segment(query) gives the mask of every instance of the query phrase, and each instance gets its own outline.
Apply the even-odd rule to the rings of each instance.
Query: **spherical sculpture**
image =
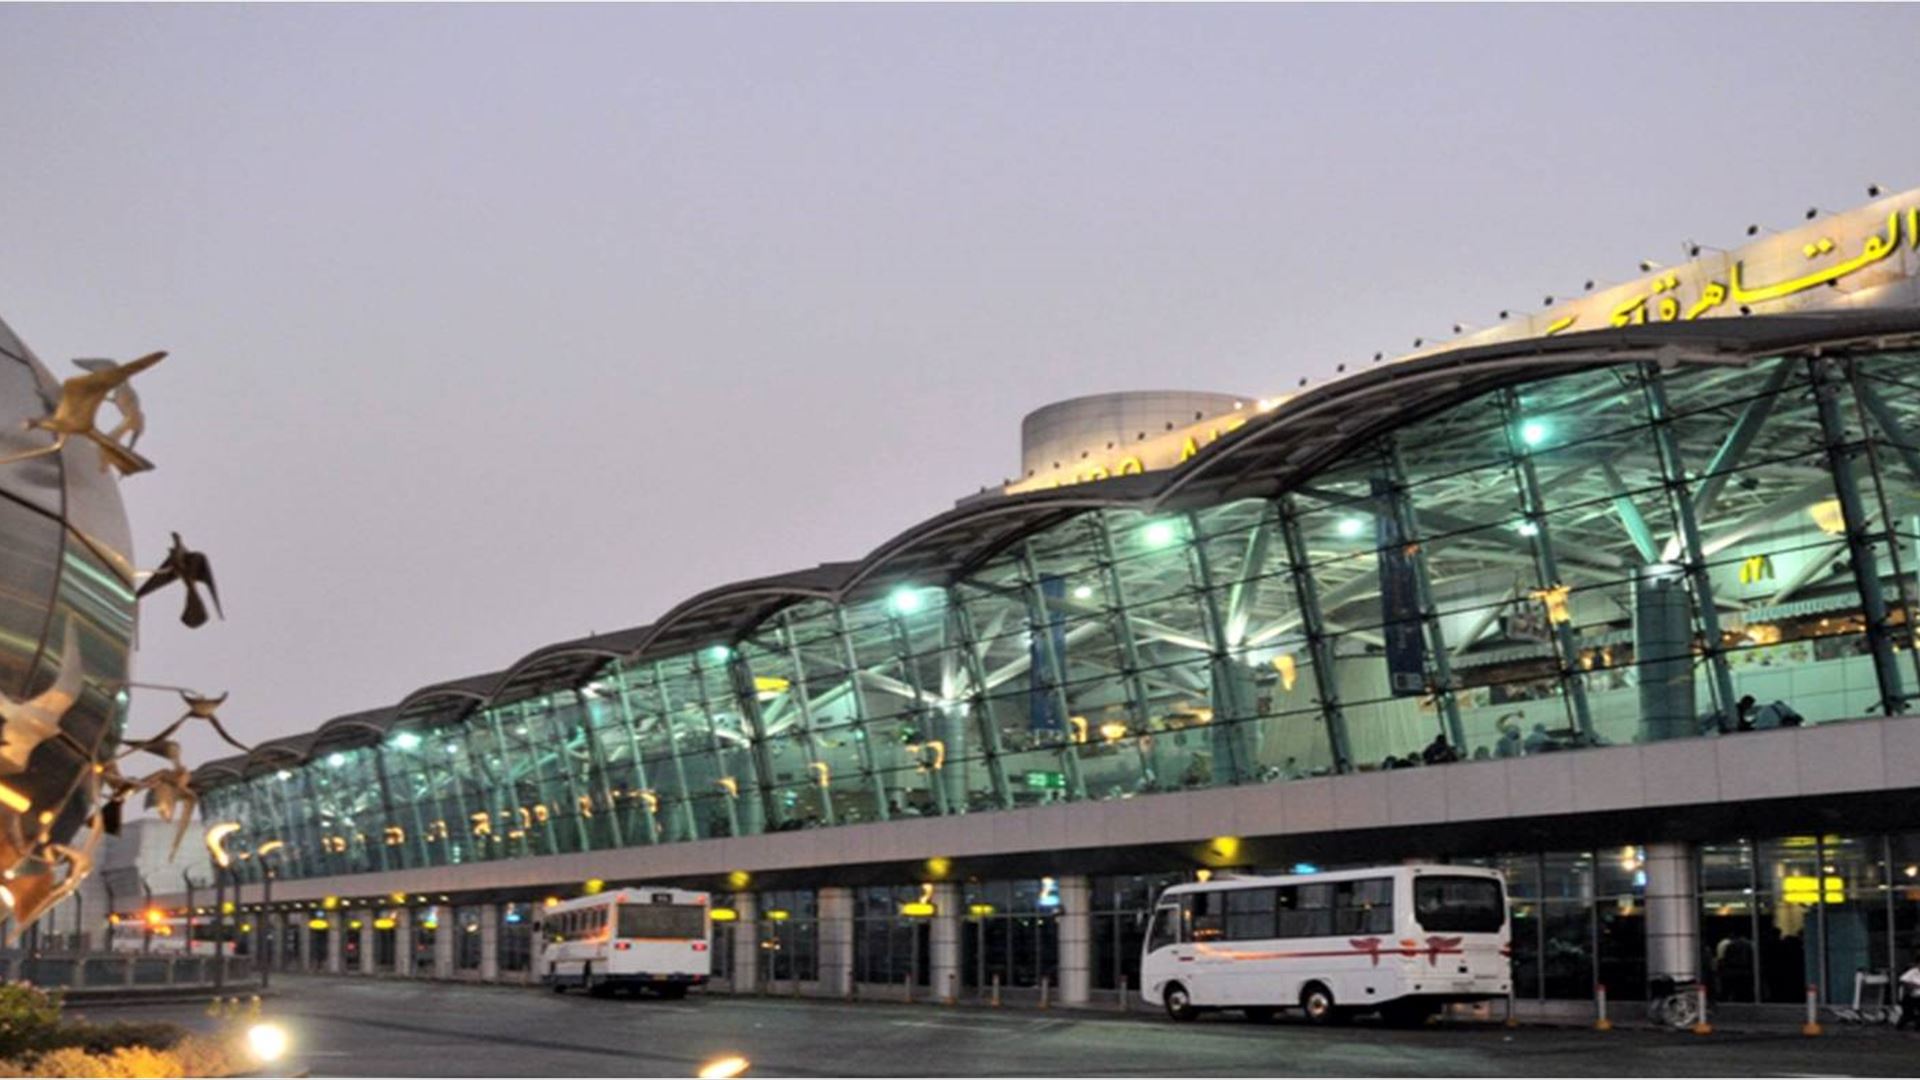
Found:
[[[116,472],[136,471],[147,464],[121,438],[138,436],[139,410],[119,372],[134,367],[90,361],[64,386],[0,321],[0,898],[17,932],[76,887],[91,865],[91,852],[105,824],[98,807],[124,724],[130,650],[136,621],[132,548]],[[104,399],[119,408],[119,425],[106,434],[92,428],[93,410]]]

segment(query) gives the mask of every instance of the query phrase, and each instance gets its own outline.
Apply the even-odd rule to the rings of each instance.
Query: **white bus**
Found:
[[[1277,877],[1228,877],[1167,888],[1159,899],[1143,950],[1140,993],[1147,1003],[1164,1007],[1174,1020],[1191,1020],[1204,1010],[1235,1009],[1254,1020],[1270,1019],[1280,1008],[1299,1007],[1312,1022],[1329,1023],[1376,1010],[1391,1023],[1418,1024],[1447,1004],[1505,997],[1511,985],[1509,921],[1503,877],[1496,871],[1464,866],[1408,865]]]
[[[682,998],[690,987],[704,985],[711,973],[709,897],[706,893],[661,887],[632,886],[565,901],[545,908],[537,916],[541,979],[557,993],[574,986],[595,994],[606,994],[618,989],[650,989],[667,998]]]

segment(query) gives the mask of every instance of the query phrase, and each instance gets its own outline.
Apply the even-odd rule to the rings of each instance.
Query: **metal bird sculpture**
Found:
[[[125,448],[131,452],[144,432],[145,420],[139,397],[131,382],[123,380],[106,398],[121,414],[121,422],[104,434],[105,438],[116,443],[124,443]],[[72,362],[86,372],[100,373],[113,371],[118,365],[112,359],[96,358],[80,358]]]
[[[137,434],[145,425],[136,399],[132,397],[133,416],[125,416],[128,399],[120,394],[132,376],[153,366],[166,356],[166,352],[156,352],[124,364],[107,363],[99,367],[83,364],[87,373],[64,380],[59,400],[52,414],[27,421],[27,428],[54,432],[54,442],[48,446],[0,460],[0,466],[57,452],[74,436],[87,438],[99,446],[104,466],[116,467],[124,476],[152,469],[153,464],[113,437],[99,431],[96,424],[99,407],[111,396],[123,413],[123,422],[113,431],[132,430]]]
[[[83,672],[75,627],[70,619],[66,625],[60,664],[54,683],[35,697],[23,702],[16,702],[0,693],[0,776],[23,773],[34,750],[45,740],[59,734],[61,721],[79,696],[83,683]]]
[[[177,825],[169,857],[175,857],[192,823],[198,799],[191,782],[191,770],[183,764],[179,743],[169,740],[149,740],[142,749],[168,760],[170,766],[143,777],[134,783],[146,791],[145,807],[154,810],[162,820]]]
[[[187,706],[187,712],[149,739],[128,741],[129,752],[143,750],[158,752],[155,748],[191,720],[205,720],[225,742],[243,752],[250,752],[252,748],[236,740],[226,729],[217,716],[217,710],[227,700],[228,694],[224,693],[217,697],[203,697],[182,689],[179,694]]]
[[[176,532],[172,534],[172,545],[162,563],[137,590],[136,597],[143,598],[177,581],[182,582],[187,594],[181,622],[189,628],[199,628],[208,618],[206,606],[199,593],[199,586],[204,585],[213,602],[215,612],[224,618],[209,560],[203,553],[186,548],[180,535]]]

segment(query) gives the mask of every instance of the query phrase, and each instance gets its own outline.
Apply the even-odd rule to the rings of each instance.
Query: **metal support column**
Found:
[[[728,672],[733,693],[750,740],[749,752],[757,775],[756,792],[761,803],[764,825],[762,831],[775,831],[785,823],[774,783],[774,773],[767,738],[766,727],[758,696],[757,685],[749,664],[742,650],[736,648],[731,651]]]
[[[1908,490],[1920,489],[1920,444],[1913,443],[1897,417],[1880,399],[1871,381],[1862,375],[1858,361],[1849,360],[1846,365],[1847,376],[1855,393],[1862,431],[1870,431],[1869,415],[1887,438],[1865,440],[1866,455],[1880,513],[1884,519],[1889,559],[1904,618],[1896,629],[1889,621],[1895,652],[1905,651],[1913,669],[1913,682],[1906,685],[1920,692],[1920,644],[1920,636],[1916,636],[1915,621],[1920,615],[1920,551],[1909,561],[1888,492],[1899,489],[1890,484],[1880,460],[1882,446],[1890,447],[1902,462],[1907,476]],[[1909,529],[1908,537],[1920,542],[1920,520]],[[1903,689],[1901,697],[1910,704],[1911,696]]]
[[[636,786],[629,800],[640,804],[640,822],[647,844],[660,843],[661,838],[656,805],[658,797],[649,779],[638,731],[638,725],[629,695],[630,691],[626,672],[618,672],[613,677],[616,690],[615,695],[619,716],[628,740],[632,775],[631,782]]]
[[[1136,733],[1146,736],[1151,730],[1150,696],[1141,672],[1143,667],[1130,616],[1129,597],[1118,568],[1110,511],[1102,509],[1096,512],[1090,526],[1094,535],[1099,566],[1108,597],[1109,622],[1120,650],[1123,666],[1122,679],[1127,689],[1127,705]]]
[[[1197,516],[1189,512],[1183,518],[1188,530],[1186,547],[1194,577],[1199,585],[1210,653],[1210,677],[1216,714],[1208,727],[1214,752],[1212,782],[1214,786],[1241,784],[1254,776],[1256,764],[1247,735],[1254,722],[1254,709],[1242,690],[1251,680],[1240,667],[1227,633],[1226,620],[1221,610],[1220,595]]]
[[[1706,658],[1710,669],[1716,708],[1730,719],[1735,711],[1732,677],[1726,660],[1724,643],[1693,500],[1678,443],[1672,431],[1671,413],[1658,364],[1647,364],[1642,367],[1644,395],[1647,403],[1663,478],[1680,532],[1689,579],[1692,584]]]
[[[921,684],[912,651],[910,634],[900,613],[889,610],[886,617],[896,656],[900,661],[903,680],[910,692],[907,698],[909,711],[919,735],[922,746],[919,768],[927,773],[936,811],[942,817],[952,813],[944,772],[947,757],[960,758],[959,748],[946,747],[942,732],[936,730],[927,707],[926,694]],[[933,761],[926,760],[924,746],[931,740],[939,740],[942,748]]]
[[[1014,803],[1003,757],[1003,742],[988,699],[987,677],[981,655],[982,647],[977,635],[971,613],[963,604],[956,588],[948,588],[948,617],[955,625],[955,634],[963,660],[963,668],[971,685],[967,700],[978,729],[989,779],[996,803],[1002,809],[1012,808]]]
[[[816,737],[810,690],[804,661],[793,632],[789,609],[781,612],[777,629],[781,646],[788,655],[793,671],[793,681],[789,688],[790,699],[798,717],[799,743],[813,781],[818,788],[823,824],[830,827],[837,823],[831,783],[831,769],[821,752],[820,742]]]
[[[1070,801],[1085,801],[1086,793],[1075,742],[1070,706],[1066,691],[1067,677],[1066,657],[1061,654],[1054,630],[1056,614],[1045,595],[1033,550],[1033,541],[1029,537],[1018,545],[1022,584],[1021,590],[1028,614],[1029,629],[1042,670],[1043,691],[1051,700],[1059,716],[1063,741],[1057,750]]]
[[[868,725],[869,719],[859,676],[861,669],[846,619],[844,607],[837,603],[833,605],[833,623],[835,635],[841,643],[847,667],[847,676],[855,720],[858,726],[858,732],[854,739],[859,751],[863,776],[867,787],[875,802],[876,820],[885,821],[890,819],[889,803],[885,780],[878,772]]]
[[[1404,459],[1397,441],[1389,437],[1386,456],[1389,472],[1390,510],[1394,517],[1400,542],[1410,548],[1416,594],[1428,640],[1428,649],[1437,703],[1452,745],[1464,753],[1466,741],[1457,701],[1449,651],[1438,615],[1428,563],[1428,555],[1415,508],[1407,492],[1408,483]]]
[[[709,748],[720,772],[720,787],[726,796],[724,803],[729,836],[737,837],[744,834],[739,792],[741,777],[731,764],[735,755],[721,738],[719,721],[712,704],[706,682],[706,671],[701,654],[694,654],[690,675],[695,691],[695,697],[706,726]],[[723,668],[730,662],[735,650],[730,645],[718,647],[726,649],[727,657],[720,662]],[[749,752],[746,762],[748,770],[752,770],[752,758]],[[750,786],[757,786],[757,779],[749,776]]]
[[[657,660],[650,665],[660,706],[659,722],[662,726],[680,793],[679,803],[687,839],[700,839],[700,832],[693,805],[694,794],[689,786],[683,758],[680,751],[678,737],[673,720],[673,702],[669,694],[662,664]]]
[[[582,723],[594,781],[597,785],[601,804],[605,811],[610,839],[615,849],[626,846],[618,805],[613,793],[607,754],[600,740],[600,720],[604,711],[603,699],[596,693],[591,698],[578,688],[574,693],[583,715]],[[577,808],[583,817],[593,815],[590,798]]]
[[[1301,624],[1308,648],[1327,733],[1335,773],[1353,772],[1351,749],[1337,679],[1334,651],[1327,636],[1316,583],[1312,573],[1310,556],[1300,529],[1294,497],[1289,494],[1280,497],[1278,504],[1282,533],[1301,617]]]
[[[1884,590],[1873,545],[1876,539],[1886,538],[1892,523],[1882,520],[1883,533],[1873,533],[1852,463],[1858,447],[1849,442],[1838,399],[1846,383],[1844,375],[1835,371],[1835,361],[1815,356],[1808,361],[1824,444],[1842,513],[1853,575],[1862,600],[1868,646],[1874,660],[1883,714],[1891,716],[1905,711],[1905,701],[1893,649]]]
[[[1517,392],[1509,387],[1502,396],[1506,442],[1517,490],[1520,497],[1537,574],[1542,587],[1552,589],[1568,587],[1560,574],[1552,539],[1552,529],[1532,453],[1518,433],[1517,427],[1521,422],[1521,406]],[[1570,613],[1566,619],[1548,618],[1558,655],[1560,684],[1573,710],[1576,727],[1584,741],[1591,742],[1594,735],[1593,721],[1580,666],[1579,644]],[[1455,743],[1461,753],[1466,753],[1465,744]]]

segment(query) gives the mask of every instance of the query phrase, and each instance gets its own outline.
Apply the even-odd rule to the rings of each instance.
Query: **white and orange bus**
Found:
[[[602,995],[618,989],[648,989],[668,998],[684,997],[689,988],[706,984],[711,972],[709,896],[705,893],[664,887],[631,886],[551,904],[539,913],[536,926],[541,944],[540,979],[559,993],[571,987]]]
[[[1380,868],[1268,877],[1232,877],[1170,887],[1160,896],[1144,947],[1140,993],[1149,1004],[1162,1006],[1175,1020],[1189,1020],[1206,1010],[1238,1010],[1251,1019],[1267,1019],[1283,1008],[1299,1008],[1311,1022],[1336,1022],[1360,1013],[1377,1012],[1393,1023],[1418,1023],[1451,1002],[1474,1002],[1507,996],[1511,985],[1509,917],[1503,877],[1495,870],[1450,865],[1402,865]]]

